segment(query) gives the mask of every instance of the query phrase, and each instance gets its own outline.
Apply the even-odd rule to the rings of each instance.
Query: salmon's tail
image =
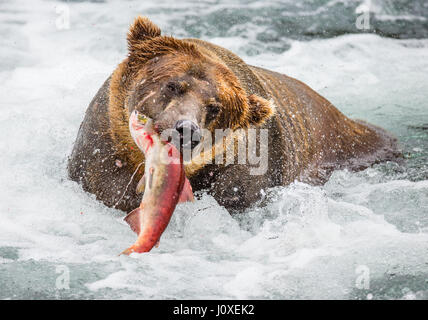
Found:
[[[134,246],[132,246],[130,247],[119,254],[119,256],[122,255],[129,255],[134,252],[136,252]]]
[[[133,231],[138,234],[140,233],[141,225],[140,219],[141,219],[143,212],[143,211],[142,207],[138,207],[129,213],[124,219],[130,226]],[[135,244],[125,250],[121,253],[118,255],[129,255],[134,252],[138,252],[137,248],[136,248]]]

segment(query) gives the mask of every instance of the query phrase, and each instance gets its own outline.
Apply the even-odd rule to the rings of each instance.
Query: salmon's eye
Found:
[[[138,121],[143,124],[146,124],[148,120],[148,119],[145,115],[141,114],[138,114]]]

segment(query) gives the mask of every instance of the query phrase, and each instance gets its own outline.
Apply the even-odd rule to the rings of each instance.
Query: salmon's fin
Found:
[[[139,194],[144,192],[145,188],[145,175],[143,175],[143,176],[138,183],[136,189],[136,193]]]
[[[130,226],[132,230],[133,231],[138,234],[140,233],[141,217],[143,213],[143,211],[141,207],[138,207],[129,213],[124,219]]]
[[[192,188],[190,183],[186,176],[185,178],[185,181],[179,198],[178,203],[190,201],[194,202],[194,198]]]
[[[155,245],[156,248],[158,248],[160,243],[160,241],[159,239]]]

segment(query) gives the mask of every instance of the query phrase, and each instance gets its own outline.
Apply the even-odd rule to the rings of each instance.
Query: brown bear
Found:
[[[233,53],[219,46],[197,39],[180,39],[161,35],[161,30],[147,18],[138,17],[130,28],[127,38],[129,51],[128,56],[105,82],[90,104],[80,128],[69,162],[68,168],[71,179],[82,183],[83,189],[93,194],[105,204],[128,212],[138,206],[142,196],[136,192],[136,187],[144,171],[144,157],[132,140],[128,127],[129,115],[134,109],[154,119],[159,132],[169,128],[179,129],[185,126],[195,133],[202,129],[208,130],[214,134],[215,129],[230,129],[230,136],[241,130],[267,130],[266,169],[262,174],[251,174],[252,163],[210,161],[224,156],[225,150],[236,145],[236,140],[224,139],[226,149],[213,147],[210,153],[202,149],[184,166],[194,191],[204,190],[213,195],[216,200],[232,212],[247,208],[261,198],[263,191],[267,188],[286,185],[296,180],[314,184],[324,183],[334,169],[348,168],[352,170],[360,170],[380,161],[395,160],[399,155],[396,140],[382,129],[366,123],[349,119],[339,111],[328,101],[303,83],[285,75],[249,65]]]

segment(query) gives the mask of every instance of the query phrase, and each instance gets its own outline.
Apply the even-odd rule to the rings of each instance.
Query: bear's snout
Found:
[[[180,119],[175,123],[174,128],[178,133],[180,138],[180,149],[189,149],[193,150],[199,143],[201,139],[201,132],[199,126],[191,120],[184,119]]]

